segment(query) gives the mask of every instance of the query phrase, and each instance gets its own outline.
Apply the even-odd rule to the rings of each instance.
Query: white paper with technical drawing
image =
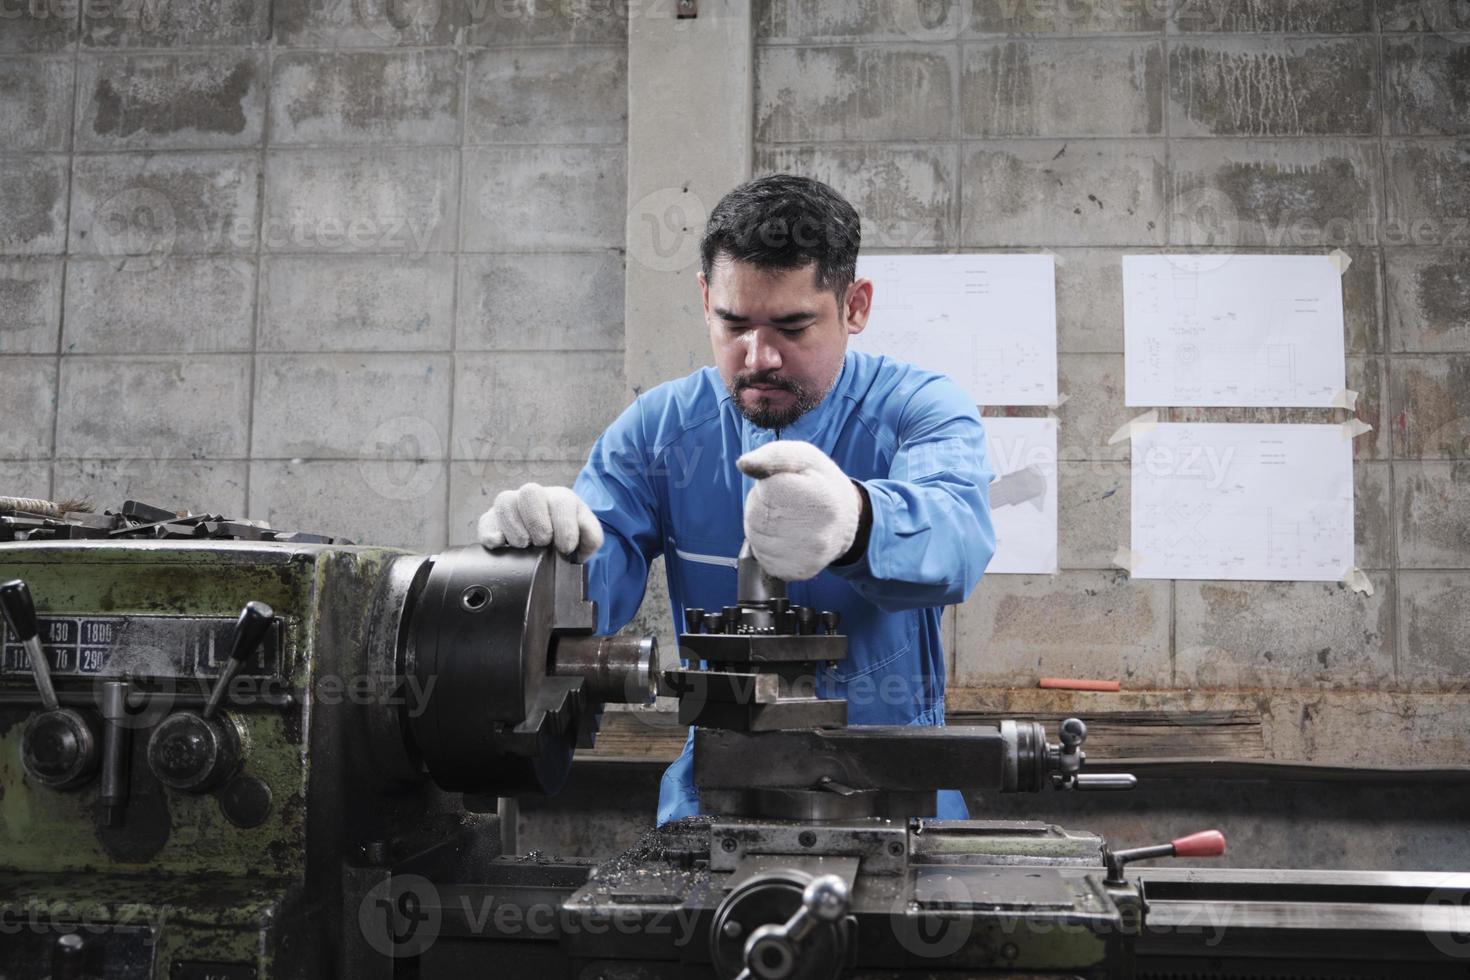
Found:
[[[1331,407],[1346,383],[1341,272],[1330,255],[1131,255],[1123,257],[1126,402],[1128,406],[1274,406]]]
[[[1055,573],[1058,569],[1057,538],[1057,424],[1056,418],[985,417],[983,421],[986,434],[987,459],[996,476],[990,486],[990,508],[997,546],[986,573]]]
[[[858,262],[858,275],[874,281],[874,307],[865,331],[851,338],[852,348],[889,356],[949,376],[971,395],[977,405],[1054,405],[1057,399],[1056,312],[1053,256],[1041,254],[862,255]]]
[[[1132,577],[1142,578],[1339,581],[1354,564],[1354,515],[1351,442],[1335,424],[1165,424],[1145,428],[1132,436]]]

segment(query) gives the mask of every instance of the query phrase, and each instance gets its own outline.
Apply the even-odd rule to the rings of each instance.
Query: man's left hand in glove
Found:
[[[870,503],[860,485],[848,478],[824,452],[808,442],[777,440],[742,456],[736,462],[741,471],[756,481],[745,502],[744,531],[752,550],[766,572],[789,582],[812,578],[834,562],[855,560],[866,545]]]

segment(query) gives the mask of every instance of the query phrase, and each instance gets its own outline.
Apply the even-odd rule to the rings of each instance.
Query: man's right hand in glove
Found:
[[[541,547],[554,544],[557,551],[582,562],[598,550],[604,540],[601,524],[584,502],[571,489],[564,487],[544,487],[535,483],[527,483],[517,490],[500,492],[492,505],[478,520],[478,541],[488,549],[504,547]]]

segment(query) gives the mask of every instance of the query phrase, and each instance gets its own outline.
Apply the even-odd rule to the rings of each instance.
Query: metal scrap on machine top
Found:
[[[286,543],[351,545],[351,540],[317,533],[289,532],[271,528],[267,522],[227,518],[215,513],[181,513],[129,499],[116,511],[106,510],[97,514],[87,501],[58,501],[13,497],[0,497],[0,541],[107,539],[179,539],[273,541]]]

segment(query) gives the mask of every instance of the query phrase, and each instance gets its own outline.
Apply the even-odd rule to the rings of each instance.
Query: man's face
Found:
[[[784,428],[820,402],[830,390],[841,368],[848,336],[863,330],[871,305],[872,283],[861,279],[849,286],[841,306],[832,290],[817,285],[815,263],[789,270],[769,270],[722,256],[713,266],[709,280],[699,278],[716,366],[739,410],[756,425],[775,429]]]

